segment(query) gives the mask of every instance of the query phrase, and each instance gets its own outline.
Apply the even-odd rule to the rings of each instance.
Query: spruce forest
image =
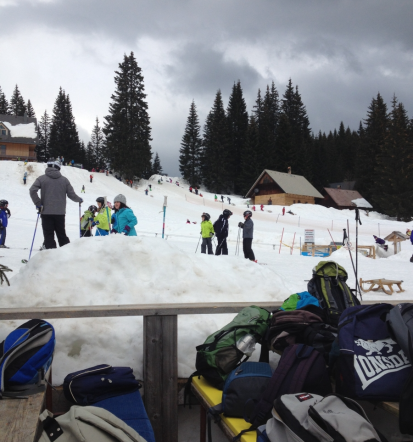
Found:
[[[258,90],[254,105],[248,111],[240,81],[233,84],[227,105],[223,102],[222,93],[218,90],[203,125],[199,120],[195,100],[191,104],[179,151],[179,169],[183,177],[192,186],[205,185],[211,192],[245,195],[263,169],[285,172],[291,167],[292,173],[305,176],[318,190],[342,181],[356,181],[356,188],[378,211],[401,220],[410,220],[413,214],[413,120],[409,118],[404,105],[394,95],[389,106],[379,92],[372,100],[357,130],[351,129],[342,122],[332,131],[314,133],[298,88],[290,79],[281,95],[274,84],[268,85],[264,91]],[[37,120],[37,159],[44,162],[51,157],[63,156],[65,160],[83,164],[86,169],[111,168],[126,179],[146,178],[163,172],[158,152],[153,158],[150,118],[142,71],[132,52],[123,59],[114,75],[115,89],[111,97],[108,114],[100,121],[97,116],[91,134],[91,140],[86,144],[80,140],[69,95],[60,87],[50,116],[46,110]],[[25,102],[17,84],[9,101],[0,86],[0,114],[36,117],[31,101]]]

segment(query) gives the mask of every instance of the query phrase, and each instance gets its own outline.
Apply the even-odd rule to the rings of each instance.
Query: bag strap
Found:
[[[50,442],[53,442],[57,440],[64,432],[57,420],[50,416],[47,416],[43,421],[43,431],[45,432],[47,436],[50,440]]]
[[[296,351],[296,358],[300,360],[296,370],[292,378],[291,385],[291,393],[296,393],[302,391],[308,372],[315,361],[315,360],[320,354],[313,347],[307,346],[303,344],[298,344]]]
[[[208,420],[207,425],[208,423],[208,442],[212,442],[212,441],[211,420],[214,419],[214,423],[218,423],[221,419],[220,415],[223,411],[223,407],[221,402],[220,404],[215,405],[214,407],[210,407],[207,411],[207,416]]]
[[[327,294],[327,300],[331,309],[336,310],[338,309],[336,302],[332,294],[331,287],[331,278],[328,276],[323,276],[325,289]]]

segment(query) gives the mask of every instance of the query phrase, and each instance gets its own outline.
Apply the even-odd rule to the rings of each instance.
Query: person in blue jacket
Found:
[[[115,222],[111,231],[111,233],[122,233],[127,236],[137,236],[135,228],[138,222],[136,217],[133,212],[126,204],[126,198],[123,194],[118,194],[114,199]]]
[[[7,211],[8,201],[6,200],[0,200],[0,248],[8,248],[5,244],[6,234],[6,230],[8,223],[8,215]]]

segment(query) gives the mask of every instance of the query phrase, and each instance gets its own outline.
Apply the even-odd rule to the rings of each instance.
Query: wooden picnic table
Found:
[[[388,280],[384,278],[378,279],[367,280],[363,281],[360,277],[360,287],[363,292],[376,291],[381,290],[388,295],[392,295],[394,292],[399,293],[404,292],[401,286],[403,280]],[[363,283],[371,285],[368,289],[363,289]],[[397,291],[394,290],[393,287],[394,284],[398,286],[399,290]],[[385,288],[387,285],[388,289]]]

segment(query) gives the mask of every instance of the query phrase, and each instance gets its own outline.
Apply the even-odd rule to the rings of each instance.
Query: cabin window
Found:
[[[0,154],[5,155],[6,153],[6,145],[0,145]]]
[[[263,180],[263,183],[270,183],[271,181],[269,177],[265,176]]]

